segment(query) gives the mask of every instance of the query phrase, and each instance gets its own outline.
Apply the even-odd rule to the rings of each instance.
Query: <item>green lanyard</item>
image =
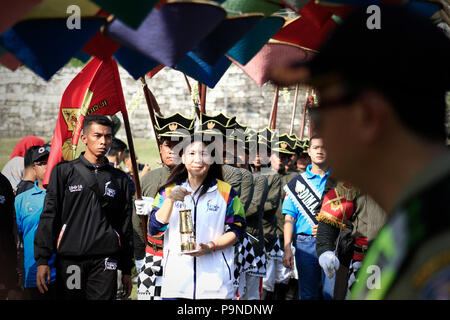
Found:
[[[398,274],[404,260],[412,247],[424,237],[424,226],[420,219],[420,210],[423,203],[419,200],[414,200],[407,208],[395,213],[388,223],[384,226],[371,246],[364,259],[363,264],[357,274],[356,281],[351,290],[349,300],[380,300],[384,298],[391,287]]]

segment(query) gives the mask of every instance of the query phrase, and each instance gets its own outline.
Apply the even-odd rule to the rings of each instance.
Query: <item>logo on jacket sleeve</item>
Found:
[[[103,195],[106,195],[112,198],[114,198],[116,193],[116,190],[115,190],[111,188],[109,188],[109,186],[111,183],[111,181],[108,181],[105,185],[105,194]]]

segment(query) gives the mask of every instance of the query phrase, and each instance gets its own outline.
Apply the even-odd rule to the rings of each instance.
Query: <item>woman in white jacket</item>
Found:
[[[194,141],[188,145],[182,157],[182,163],[175,168],[165,184],[159,191],[155,199],[149,220],[149,234],[156,234],[164,232],[164,244],[163,277],[161,295],[163,299],[183,298],[188,299],[233,299],[235,295],[232,273],[234,269],[234,244],[242,239],[246,224],[244,210],[236,194],[229,184],[222,181],[222,170],[220,165],[213,162],[212,156],[208,152],[206,144],[201,141]],[[181,245],[179,219],[179,211],[185,208],[191,210],[196,238],[198,252],[186,254],[181,254]]]

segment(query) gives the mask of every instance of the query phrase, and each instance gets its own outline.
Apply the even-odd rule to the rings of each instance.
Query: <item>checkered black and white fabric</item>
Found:
[[[238,244],[235,248],[235,258],[234,281],[234,286],[239,288],[239,275],[251,270],[255,270],[258,268],[257,261],[253,247],[251,242],[247,235],[245,235],[242,242]]]
[[[146,253],[145,261],[139,273],[138,277],[138,281],[137,296],[138,300],[161,300],[161,287],[163,270],[162,269],[163,257],[156,256]]]
[[[265,250],[264,250],[261,255],[255,257],[255,261],[252,265],[250,269],[248,271],[249,274],[256,277],[264,277],[266,274],[266,267],[267,263],[266,254]]]
[[[283,250],[280,243],[279,237],[277,234],[277,239],[273,247],[268,254],[270,258],[277,260],[282,261],[283,254]]]

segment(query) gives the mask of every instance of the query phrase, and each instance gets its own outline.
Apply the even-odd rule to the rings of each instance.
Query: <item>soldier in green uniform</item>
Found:
[[[403,6],[378,6],[382,24],[378,30],[368,29],[366,8],[357,11],[345,19],[306,67],[294,71],[297,77],[283,69],[282,78],[298,79],[307,75],[306,81],[317,88],[320,104],[313,117],[318,132],[322,136],[328,152],[330,165],[336,178],[348,181],[370,195],[387,213],[387,221],[368,250],[351,291],[350,299],[450,299],[450,203],[447,198],[450,193],[450,155],[445,143],[446,94],[450,89],[450,40],[428,19]]]
[[[311,160],[307,152],[307,150],[309,146],[309,139],[307,138],[303,140],[300,140],[297,136],[297,142],[296,146],[295,151],[297,155],[296,166],[297,172],[301,173],[306,171],[306,167],[311,163]]]
[[[171,171],[180,161],[179,152],[181,148],[177,148],[184,139],[194,133],[194,125],[195,119],[187,118],[178,113],[167,117],[161,117],[155,114],[156,125],[155,129],[161,144],[159,147],[162,163],[161,167],[150,171],[142,177],[141,182],[142,193],[144,200],[135,200],[136,211],[133,215],[133,221],[135,249],[135,256],[136,260],[143,260],[138,279],[138,300],[148,300],[159,299],[160,293],[160,278],[162,274],[162,267],[161,262],[163,255],[163,237],[146,235],[146,240],[143,234],[140,216],[146,215],[151,204],[158,190],[166,181]]]
[[[286,193],[284,190],[284,186],[292,179],[300,173],[296,170],[286,170],[286,165],[291,157],[295,154],[295,150],[297,143],[296,138],[287,134],[281,134],[274,142],[273,151],[270,158],[272,170],[276,171],[280,175],[281,181],[281,193],[280,202],[276,212],[277,220],[277,233],[279,241],[281,258],[283,256],[284,240],[284,217],[281,212],[283,199],[285,198]],[[276,300],[286,300],[288,291],[290,291],[289,299],[296,299],[298,296],[297,292],[298,282],[295,278],[295,273],[292,273],[282,263],[278,265],[274,294]]]
[[[263,277],[266,276],[266,270],[267,258],[265,248],[264,232],[263,225],[264,207],[269,189],[267,179],[261,172],[254,172],[252,175],[254,189],[250,204],[246,212],[247,231],[254,253],[254,259],[251,266],[240,278],[246,277],[242,282],[245,286],[240,294],[241,299],[246,300],[261,300],[261,290]],[[245,136],[245,144],[237,150],[244,150],[238,154],[241,161],[237,164],[246,171],[251,172],[250,159],[254,157],[257,150],[257,138],[256,131],[248,130]]]
[[[246,162],[241,160],[243,151],[245,148],[246,131],[248,127],[240,125],[233,116],[232,124],[234,129],[226,131],[223,149],[224,147],[224,163],[228,166],[239,169],[242,175],[241,189],[240,192],[239,197],[244,207],[244,211],[246,212],[252,200],[254,187],[252,174],[249,169],[238,165],[242,162]]]
[[[276,212],[280,203],[281,191],[281,176],[270,168],[270,159],[273,131],[267,128],[264,128],[256,133],[256,141],[257,149],[251,159],[254,176],[264,176],[267,180],[268,190],[266,200],[263,207],[263,219],[262,219],[266,256],[266,274],[263,278],[263,285],[262,300],[272,300],[275,286],[275,265],[280,259],[277,248],[279,244],[277,233],[277,221]]]

